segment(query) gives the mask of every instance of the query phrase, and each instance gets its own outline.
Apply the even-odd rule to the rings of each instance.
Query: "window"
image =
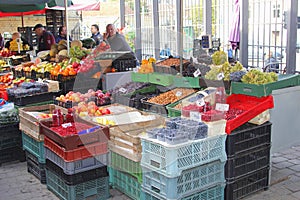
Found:
[[[273,18],[279,18],[280,16],[280,5],[278,4],[274,5],[273,6]]]

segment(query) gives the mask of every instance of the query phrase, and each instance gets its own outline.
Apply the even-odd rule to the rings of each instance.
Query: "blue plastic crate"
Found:
[[[110,183],[111,183],[113,187],[117,189],[131,198],[135,200],[140,200],[141,198],[141,185],[138,181],[138,179],[124,172],[117,170],[113,168],[109,167],[109,171],[110,177],[109,175]]]
[[[104,154],[98,155],[84,159],[79,160],[71,162],[67,162],[62,158],[52,151],[46,147],[45,148],[45,155],[46,159],[50,160],[58,166],[63,170],[65,174],[70,175],[90,170],[98,168],[107,165],[108,158],[108,154]]]
[[[173,200],[224,200],[224,192],[225,184],[220,184],[215,186],[198,191],[193,194],[192,195],[181,198],[176,198]],[[150,192],[152,191],[147,191],[146,189],[142,188],[141,197],[142,200],[166,200],[164,197],[156,193]],[[167,199],[170,200],[172,199]]]
[[[41,163],[45,163],[45,153],[44,142],[42,141],[40,142],[32,138],[23,132],[22,131],[22,135],[23,149],[34,155],[34,156],[38,158],[38,162]]]
[[[185,196],[190,195],[198,191],[218,184],[225,183],[225,179],[224,170],[225,162],[216,161],[211,163],[193,168],[192,169],[184,170],[180,176],[173,178],[169,178],[157,172],[147,168],[143,168],[143,181],[142,186],[147,190],[160,195],[167,199],[172,199],[181,198]]]
[[[82,183],[75,185],[67,185],[62,178],[57,176],[56,174],[47,169],[46,170],[46,176],[47,188],[51,191],[58,197],[63,200],[84,200],[88,199],[99,200],[106,200],[110,196],[109,191],[109,176],[95,179]]]
[[[142,153],[141,166],[151,169],[165,175],[170,178],[180,176],[183,170],[189,169],[197,166],[206,164],[214,161],[219,160],[223,162],[226,161],[227,157],[225,150],[225,142],[227,135],[223,134],[198,140],[194,140],[186,142],[181,144],[175,145],[169,145],[163,142],[158,141],[158,140],[145,137],[141,137],[142,143]]]

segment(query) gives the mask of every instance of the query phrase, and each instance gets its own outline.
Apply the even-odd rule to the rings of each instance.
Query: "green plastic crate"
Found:
[[[199,77],[185,77],[175,76],[174,79],[174,86],[178,87],[191,88],[200,88],[199,79]]]
[[[174,80],[174,76],[172,75],[156,73],[151,73],[153,74],[149,74],[149,82],[155,84],[164,86],[168,86],[173,84]]]
[[[42,141],[40,142],[32,138],[23,132],[22,133],[22,137],[23,149],[34,155],[34,156],[38,158],[39,163],[45,163],[45,151],[44,142]]]
[[[135,162],[120,155],[111,151],[110,154],[111,158],[110,163],[111,167],[117,170],[122,170],[120,171],[125,172],[131,175],[137,179],[139,183],[142,183],[142,169],[140,163],[141,162]]]
[[[110,197],[109,190],[109,178],[108,176],[91,180],[86,182],[74,185],[70,185],[66,184],[64,180],[51,171],[47,169],[46,170],[46,176],[47,188],[51,191],[58,197],[63,200],[84,200],[88,199],[99,200],[106,200]]]
[[[181,116],[181,110],[178,110],[174,108],[176,106],[181,103],[183,102],[181,101],[177,101],[177,102],[167,105],[167,107],[166,107],[168,111],[168,117],[177,117]]]
[[[110,181],[113,187],[119,190],[125,194],[132,199],[136,200],[140,200],[141,198],[141,185],[136,178],[128,174],[123,172],[109,167]]]
[[[139,82],[148,83],[149,81],[149,74],[145,74],[134,72],[131,73],[131,78],[133,82]]]
[[[300,75],[290,75],[282,74],[278,76],[278,81],[271,83],[259,85],[243,83],[241,82],[231,82],[231,93],[234,94],[243,94],[251,96],[261,97],[270,95],[274,89],[275,90],[299,85],[299,79]]]
[[[15,105],[16,110],[17,109],[27,107],[37,106],[44,105],[53,104],[53,100],[49,100],[51,101],[46,101],[38,103],[33,104],[29,104],[25,106],[19,106]]]

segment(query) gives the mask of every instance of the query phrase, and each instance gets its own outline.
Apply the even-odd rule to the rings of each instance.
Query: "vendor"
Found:
[[[103,37],[99,31],[99,26],[97,24],[93,24],[91,27],[91,31],[92,35],[91,38],[93,38],[95,40],[96,44],[96,46],[100,44],[103,40]]]
[[[55,44],[55,39],[52,33],[48,31],[47,32],[42,24],[36,24],[34,28],[34,30],[38,37],[38,51],[41,51],[50,50],[52,45]]]
[[[66,40],[67,42],[67,30],[65,26],[61,26],[59,29],[59,33],[55,39],[56,43],[58,43],[62,40]],[[69,41],[72,41],[72,39],[69,35]]]
[[[131,48],[127,42],[126,41],[124,35],[118,33],[114,25],[112,24],[108,24],[106,27],[106,32],[103,37],[104,41],[108,43],[113,51],[128,51],[133,52]]]
[[[20,33],[18,32],[16,32],[12,34],[12,38],[8,41],[5,44],[5,48],[9,49],[11,51],[18,51],[18,41],[20,44],[20,49],[21,51],[26,50],[32,50],[33,48],[31,44],[29,44],[29,42],[23,38],[22,38]]]

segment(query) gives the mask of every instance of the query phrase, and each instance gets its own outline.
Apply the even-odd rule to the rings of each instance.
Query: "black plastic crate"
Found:
[[[42,184],[46,184],[46,171],[45,164],[43,164],[35,161],[38,159],[34,160],[30,159],[35,156],[32,156],[34,155],[28,156],[29,152],[26,151],[27,165],[27,171],[32,174],[38,179],[39,179]]]
[[[47,159],[46,160],[46,169],[57,175],[59,177],[64,180],[64,182],[68,185],[75,185],[90,181],[98,178],[107,177],[108,175],[107,166],[103,166],[98,168],[75,174],[71,175],[68,175],[63,172],[63,169],[58,166],[51,161]]]
[[[18,146],[7,149],[1,150],[0,151],[0,166],[4,163],[15,161],[25,162],[24,161],[26,160],[25,153],[21,147]]]
[[[237,154],[242,153],[251,149],[255,149],[261,146],[268,145],[271,143],[271,128],[272,124],[269,122],[267,122],[261,125],[256,125],[248,123],[245,124],[236,129],[230,134],[227,136],[226,143],[226,152],[228,157],[232,157],[236,155]]]
[[[227,181],[238,178],[245,175],[267,167],[270,165],[270,150],[271,146],[267,145],[258,149],[254,149],[246,152],[242,154],[239,154],[234,157],[228,159],[225,166],[225,177]]]
[[[201,88],[214,87],[223,87],[226,89],[224,90],[230,91],[231,83],[230,81],[218,80],[212,80],[206,79],[201,77],[199,81],[199,83]]]
[[[115,59],[117,60],[113,60],[112,65],[112,67],[116,69],[117,72],[132,71],[133,71],[134,67],[135,69],[137,65],[137,63],[136,59]]]
[[[24,106],[29,104],[33,104],[41,102],[50,101],[54,98],[52,97],[58,93],[54,92],[48,92],[46,93],[42,93],[33,95],[23,96],[21,97],[9,96],[9,101],[14,103],[15,105],[20,106]]]
[[[144,98],[142,99],[141,100],[143,110],[148,111],[154,113],[160,114],[161,115],[166,116],[168,115],[168,111],[166,107],[169,104],[165,105],[156,104],[152,103],[146,101],[150,98]]]
[[[9,149],[15,147],[22,147],[22,135],[20,130],[19,129],[19,123],[14,123],[12,124],[4,125],[0,126],[1,131],[0,134],[0,150]]]
[[[255,171],[257,172],[250,173],[240,178],[233,181],[229,182],[226,183],[225,192],[225,200],[234,200],[241,199],[249,195],[257,192],[261,190],[266,190],[268,189],[269,175],[269,167],[268,167],[261,170]]]

